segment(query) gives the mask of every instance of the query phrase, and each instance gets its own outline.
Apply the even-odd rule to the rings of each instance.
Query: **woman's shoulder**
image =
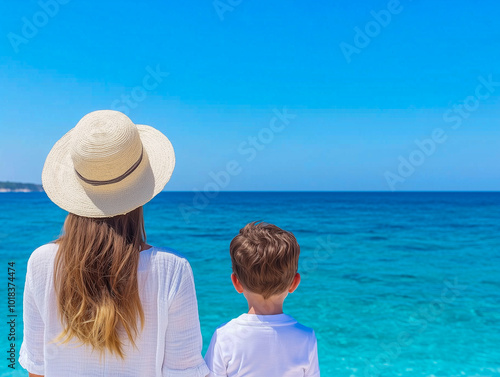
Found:
[[[187,259],[184,254],[183,254],[172,248],[166,247],[152,246],[151,249],[153,253],[159,254],[160,257],[178,260],[186,260],[187,262]]]
[[[55,242],[51,242],[43,245],[34,250],[31,254],[29,258],[28,263],[32,265],[44,264],[53,259],[57,252],[58,246]]]
[[[146,255],[144,259],[142,259],[145,263],[139,265],[139,271],[143,265],[144,267],[142,268],[152,272],[152,276],[156,277],[160,283],[160,296],[169,301],[174,297],[176,292],[180,289],[180,285],[184,282],[188,282],[194,279],[192,268],[187,258],[176,250],[168,247],[156,247],[154,246],[146,252],[149,254],[149,262]]]
[[[151,254],[151,258],[158,264],[171,267],[169,268],[181,269],[186,267],[190,268],[189,262],[185,255],[181,253],[174,249],[167,247],[161,247],[153,246],[150,250]]]
[[[42,282],[46,277],[49,271],[52,271],[51,267],[53,266],[54,258],[57,252],[58,246],[56,243],[49,243],[41,246],[34,250],[31,254],[28,260],[27,265],[27,274],[29,278],[35,281]]]

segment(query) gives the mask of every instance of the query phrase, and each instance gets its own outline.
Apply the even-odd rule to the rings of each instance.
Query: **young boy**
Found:
[[[253,222],[245,226],[231,242],[230,251],[233,271],[231,278],[236,291],[244,295],[248,303],[248,313],[243,314],[217,329],[214,333],[205,359],[213,377],[301,377],[305,376],[320,377],[318,361],[316,336],[313,330],[300,324],[292,317],[282,313],[283,302],[287,295],[296,289],[300,281],[300,276],[297,272],[300,248],[293,234],[270,224]]]

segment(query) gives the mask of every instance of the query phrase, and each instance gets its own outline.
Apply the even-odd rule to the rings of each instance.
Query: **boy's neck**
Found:
[[[287,295],[287,293],[272,296],[267,299],[263,299],[262,295],[246,291],[244,295],[247,300],[249,309],[248,314],[265,315],[274,315],[283,313],[283,302]]]

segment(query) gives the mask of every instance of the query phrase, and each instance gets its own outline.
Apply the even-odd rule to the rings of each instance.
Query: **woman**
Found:
[[[23,307],[24,335],[19,361],[31,376],[149,376],[206,376],[209,372],[201,355],[202,342],[192,270],[187,260],[170,249],[153,247],[146,243],[142,206],[161,191],[170,178],[175,162],[172,145],[162,133],[152,127],[133,124],[127,116],[117,111],[102,110],[90,113],[56,143],[47,157],[42,174],[42,183],[47,194],[53,202],[68,212],[62,236],[53,243],[42,246],[33,252],[28,261]]]

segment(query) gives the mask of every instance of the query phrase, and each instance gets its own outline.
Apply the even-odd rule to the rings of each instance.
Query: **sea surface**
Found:
[[[247,222],[264,219],[294,233],[301,247],[300,270],[302,281],[298,289],[285,300],[285,312],[317,332],[321,376],[435,376],[500,376],[500,193],[362,193],[234,192],[199,194],[188,192],[163,192],[144,208],[148,242],[153,245],[173,247],[188,258],[194,270],[205,353],[214,328],[247,310],[245,298],[235,292],[230,281],[229,242]],[[27,261],[34,248],[58,238],[66,213],[50,202],[44,193],[2,193],[0,197],[0,254],[1,258],[0,295],[4,299],[0,313],[1,376],[28,376],[17,362],[22,337],[22,296]],[[7,298],[8,264],[15,261],[16,304],[16,371],[11,372],[7,367],[9,325]]]

